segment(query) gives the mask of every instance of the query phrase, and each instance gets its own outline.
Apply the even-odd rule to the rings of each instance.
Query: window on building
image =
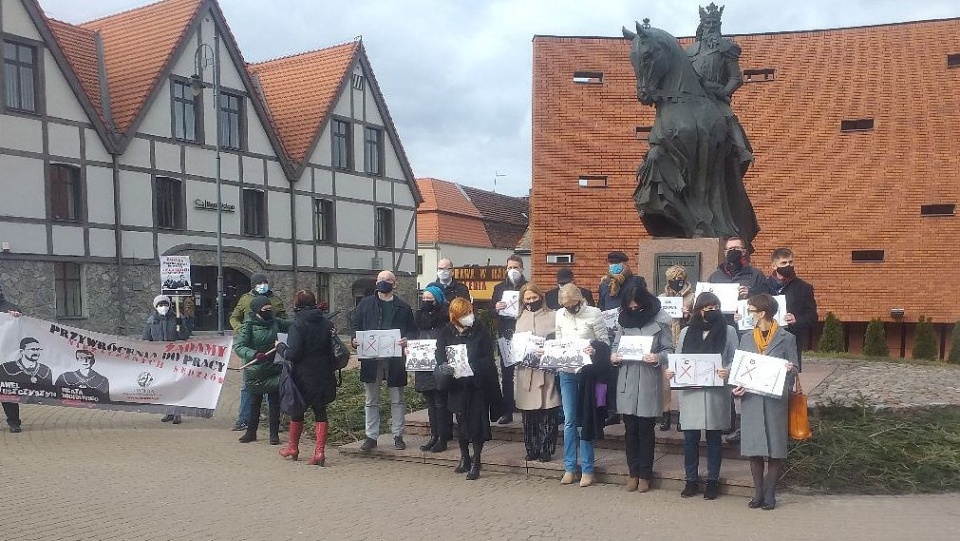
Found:
[[[174,80],[172,83],[173,87],[173,137],[180,140],[195,142],[201,141],[198,119],[202,118],[199,105],[200,101],[193,93],[191,86],[188,82]]]
[[[55,290],[57,299],[56,306],[58,317],[83,317],[81,266],[77,264],[65,262],[57,262],[55,266]]]
[[[933,204],[921,205],[921,216],[951,216],[955,215],[956,209],[956,204]]]
[[[854,250],[851,252],[852,262],[883,262],[885,254],[883,250]]]
[[[364,146],[365,150],[365,172],[372,175],[382,175],[383,167],[383,131],[380,129],[367,127],[365,130]]]
[[[570,264],[574,263],[574,253],[548,253],[546,256],[546,262],[549,264]]]
[[[341,169],[352,169],[352,152],[351,129],[351,123],[335,119],[333,120],[332,135],[332,166]]]
[[[353,88],[359,90],[363,90],[365,81],[363,75],[358,73],[354,73],[352,77]]]
[[[587,176],[581,175],[578,179],[578,187],[599,188],[605,188],[608,184],[608,180],[606,176]]]
[[[423,256],[418,255],[415,262],[416,266],[416,274],[421,275],[423,274],[424,270],[424,261]]]
[[[77,222],[81,219],[82,197],[79,167],[62,164],[50,164],[49,169],[50,187],[49,191],[50,197],[50,216],[52,220]]]
[[[4,75],[4,105],[9,109],[37,113],[38,109],[37,77],[38,72],[36,48],[13,41],[3,40]]]
[[[394,244],[394,223],[393,210],[385,207],[378,207],[376,210],[376,238],[375,240],[377,248],[392,248]]]
[[[317,299],[318,303],[327,303],[328,308],[331,302],[331,293],[330,274],[326,273],[317,273]]]
[[[602,84],[604,74],[601,72],[578,71],[573,74],[573,82],[579,84]]]
[[[960,52],[955,54],[947,54],[947,67],[960,67]]]
[[[335,241],[334,226],[335,222],[334,211],[334,201],[325,199],[315,199],[314,204],[315,214],[316,242],[331,243]]]
[[[862,119],[841,120],[841,132],[862,131],[872,130],[874,127],[874,118],[866,118]]]
[[[265,194],[263,190],[249,189],[244,189],[242,192],[243,221],[242,234],[249,236],[264,237],[266,232],[265,221]]]
[[[752,82],[763,82],[775,80],[775,68],[762,68],[760,69],[749,69],[743,70],[743,81],[747,83]]]
[[[244,130],[243,99],[239,96],[227,93],[220,93],[220,99],[219,138],[220,146],[224,148],[238,150],[242,148]]]
[[[177,179],[166,177],[156,177],[155,186],[155,197],[156,227],[170,229],[183,229],[183,201],[182,182]]]

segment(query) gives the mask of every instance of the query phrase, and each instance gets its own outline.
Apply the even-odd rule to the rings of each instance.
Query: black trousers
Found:
[[[8,425],[12,427],[20,426],[21,422],[19,415],[19,409],[20,411],[19,403],[13,402],[3,402],[2,406]]]
[[[314,418],[315,422],[328,422],[326,405],[319,406],[314,405],[307,407],[314,410]],[[303,423],[304,419],[304,415],[302,414],[297,417],[291,417],[291,421]]]
[[[652,476],[655,448],[655,428],[657,417],[639,417],[631,415],[623,415],[623,420],[625,427],[625,443],[626,455],[630,477],[639,478],[650,480]]]
[[[447,391],[428,390],[426,391],[421,391],[426,401],[429,422],[430,426],[431,438],[435,437],[441,441],[446,441],[450,438],[452,431],[453,416],[447,407]]]
[[[501,371],[502,393],[504,409],[504,414],[512,414],[515,409],[514,382],[515,364],[505,368],[501,363]]]
[[[266,394],[268,403],[268,420],[269,434],[273,436],[277,435],[279,431],[280,407],[279,392],[275,392]],[[259,423],[259,417],[264,395],[260,394],[252,394],[250,400],[250,406],[248,410],[249,419],[251,420],[248,430],[252,430],[255,433]]]
[[[530,455],[541,458],[555,454],[558,435],[558,415],[559,407],[549,409],[535,410],[522,410],[525,450]]]

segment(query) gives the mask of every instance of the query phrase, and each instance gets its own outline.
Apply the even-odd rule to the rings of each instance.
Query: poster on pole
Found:
[[[192,295],[191,269],[189,256],[160,256],[161,294],[172,297],[188,296]]]
[[[24,316],[16,318],[7,314],[0,315],[0,401],[156,413],[164,413],[169,406],[180,406],[183,414],[204,417],[212,417],[220,394],[232,348],[232,335],[207,337],[173,342],[153,342],[99,333]]]

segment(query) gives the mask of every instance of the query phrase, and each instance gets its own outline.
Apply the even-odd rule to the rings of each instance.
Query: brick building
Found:
[[[762,228],[755,245],[754,265],[767,271],[771,250],[786,245],[795,251],[799,276],[815,285],[821,319],[831,310],[844,322],[850,352],[861,350],[866,322],[877,316],[885,320],[891,353],[910,352],[914,325],[920,315],[933,318],[942,355],[948,346],[952,324],[960,318],[960,273],[960,220],[955,213],[960,194],[960,18],[863,27],[731,36],[743,49],[744,85],[735,93],[733,106],[753,145],[756,161],[744,180]],[[600,278],[606,270],[605,253],[618,248],[635,254],[639,240],[648,238],[632,202],[636,170],[647,147],[645,136],[654,119],[654,110],[637,102],[628,41],[621,38],[536,36],[533,41],[533,149],[531,209],[532,258],[537,277],[545,278],[557,269],[551,261],[571,259],[578,276]]]

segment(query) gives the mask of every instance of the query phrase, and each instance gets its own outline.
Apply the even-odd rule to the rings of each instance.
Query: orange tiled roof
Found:
[[[122,132],[127,131],[141,112],[164,70],[205,0],[166,0],[157,3],[84,23],[79,27],[100,33],[103,42],[104,58],[109,84],[112,116],[117,129]]]
[[[299,164],[305,161],[320,128],[332,107],[350,67],[360,47],[360,42],[353,42],[319,50],[248,65],[249,72],[258,77],[276,130],[288,157]]]
[[[102,99],[97,50],[95,38],[97,34],[90,30],[54,19],[47,19],[51,31],[62,49],[78,79],[84,92],[89,98],[101,121],[105,121]]]
[[[416,183],[422,195],[424,200],[419,207],[419,211],[437,211],[445,213],[462,215],[479,219],[484,217],[458,185],[452,182],[431,178],[416,179]]]

